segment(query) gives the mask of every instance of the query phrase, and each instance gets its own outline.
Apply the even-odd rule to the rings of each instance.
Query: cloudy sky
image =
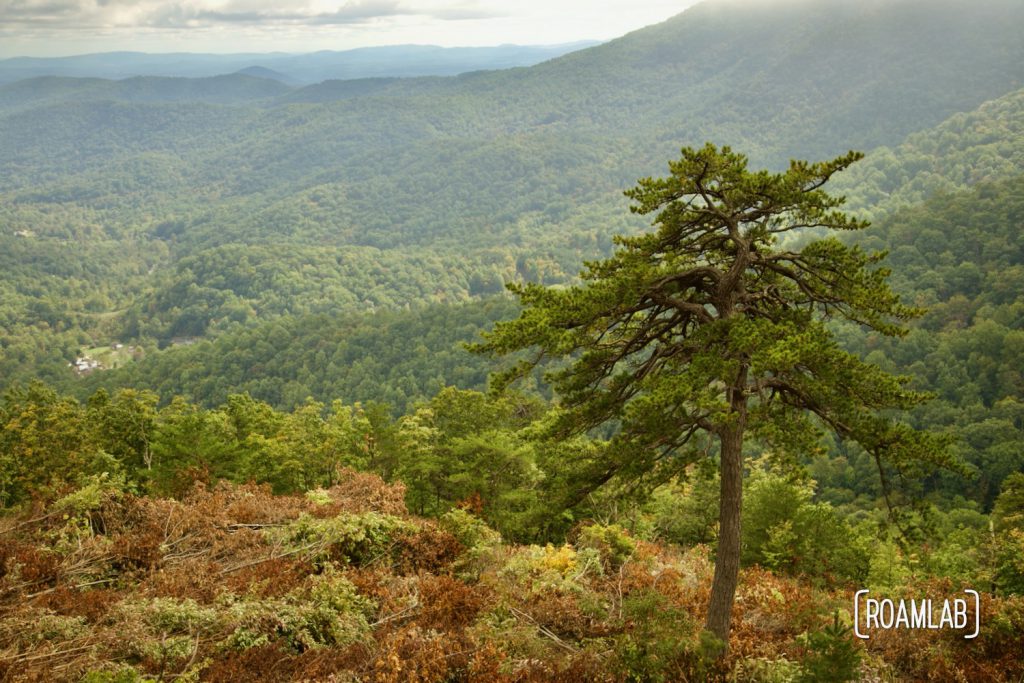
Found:
[[[0,56],[55,56],[117,50],[219,52],[339,50],[362,46],[412,43],[454,46],[516,44],[552,44],[588,39],[609,39],[675,15],[697,0],[361,0],[175,0],[168,2],[149,0],[0,0]]]

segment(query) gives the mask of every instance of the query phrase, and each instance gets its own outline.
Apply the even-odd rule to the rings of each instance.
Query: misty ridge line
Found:
[[[185,52],[155,53],[124,51],[93,53],[61,57],[14,57],[0,60],[0,84],[41,77],[92,78],[119,80],[142,77],[181,78],[207,78],[237,74],[256,76],[295,86],[310,85],[329,80],[350,80],[364,78],[439,76],[453,76],[472,71],[493,70],[530,66],[599,44],[595,39],[550,45],[527,45],[507,44],[479,47],[445,47],[434,45],[405,44],[355,48],[348,50],[322,50],[305,53],[267,52],[218,54]]]

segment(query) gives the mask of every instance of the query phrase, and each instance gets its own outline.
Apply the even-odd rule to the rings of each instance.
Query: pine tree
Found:
[[[892,376],[840,349],[829,329],[829,320],[844,319],[893,337],[905,333],[900,324],[921,312],[903,305],[887,285],[882,253],[868,254],[833,237],[816,240],[796,251],[779,245],[800,231],[859,230],[868,225],[837,210],[844,200],[821,190],[829,178],[863,156],[855,151],[828,162],[793,161],[785,173],[749,172],[745,156],[707,143],[702,149],[684,148],[665,179],[643,179],[628,193],[635,213],[655,215],[656,231],[615,239],[619,247],[610,259],[586,264],[581,285],[554,289],[533,284],[511,286],[525,308],[518,319],[498,324],[475,350],[500,355],[533,348],[530,358],[494,378],[498,389],[551,357],[570,361],[548,375],[562,402],[551,432],[564,438],[609,423],[618,426],[601,467],[580,489],[586,492],[616,476],[663,480],[702,458],[716,458],[720,473],[719,540],[706,628],[727,643],[740,559],[740,521],[744,444],[753,442],[783,461],[817,451],[824,429],[856,442],[875,457],[881,473],[899,471],[915,462],[952,465],[944,437],[917,432],[891,416],[891,409],[907,409],[928,398],[907,388],[907,378]]]

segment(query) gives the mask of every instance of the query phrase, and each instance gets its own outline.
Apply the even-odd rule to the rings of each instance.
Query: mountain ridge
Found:
[[[551,45],[522,45],[508,44],[480,47],[449,47],[408,44],[354,48],[346,50],[323,50],[307,53],[261,52],[245,53],[150,53],[135,51],[102,52],[62,57],[14,57],[0,60],[0,84],[40,76],[94,77],[119,79],[137,76],[190,77],[198,78],[229,74],[256,65],[276,71],[297,83],[310,84],[330,79],[390,76],[449,75],[480,69],[496,69],[535,64],[571,51],[596,44],[600,41],[583,40]]]

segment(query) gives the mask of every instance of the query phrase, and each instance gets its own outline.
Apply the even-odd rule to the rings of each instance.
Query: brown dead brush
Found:
[[[405,500],[406,486],[399,482],[388,484],[376,474],[356,471],[350,467],[339,468],[337,475],[338,483],[328,489],[329,496],[346,512],[361,512],[370,511],[402,517],[408,515]]]
[[[224,589],[236,594],[246,594],[264,598],[278,597],[292,591],[316,570],[308,560],[285,558],[277,558],[243,568],[223,576],[221,580]]]
[[[97,623],[106,615],[111,608],[123,599],[124,595],[121,591],[100,587],[81,589],[76,589],[65,586],[61,586],[53,591],[37,598],[31,605],[41,610],[48,610],[59,615],[84,618],[88,623]]]
[[[422,629],[419,625],[411,624],[390,634],[381,642],[368,679],[376,683],[433,683],[450,679],[451,666],[448,657],[449,651],[458,652],[458,648],[451,648],[445,636],[436,632]]]
[[[981,593],[980,633],[976,639],[966,640],[963,632],[946,629],[875,630],[866,644],[869,651],[879,656],[902,675],[911,680],[990,681],[998,683],[1024,680],[1024,600],[1024,596],[997,597],[987,593]],[[917,599],[930,598],[934,608],[939,609],[944,600],[963,596],[962,587],[947,579],[921,581],[904,589],[904,597]],[[973,620],[973,601],[969,601],[970,619]]]
[[[434,523],[426,523],[414,533],[401,533],[395,539],[394,548],[391,554],[394,571],[402,573],[415,573],[424,572],[439,573],[446,572],[463,551],[464,547],[453,535],[440,529]]]
[[[420,609],[417,620],[422,626],[440,631],[461,630],[475,621],[479,613],[492,599],[487,590],[482,587],[469,586],[458,580],[447,576],[424,575],[419,582],[419,595]]]
[[[284,683],[296,680],[299,676],[302,666],[300,659],[296,654],[290,652],[280,643],[273,643],[268,645],[246,649],[242,651],[230,651],[215,660],[203,671],[203,680],[212,683],[233,683],[247,681],[259,681],[263,683]]]

